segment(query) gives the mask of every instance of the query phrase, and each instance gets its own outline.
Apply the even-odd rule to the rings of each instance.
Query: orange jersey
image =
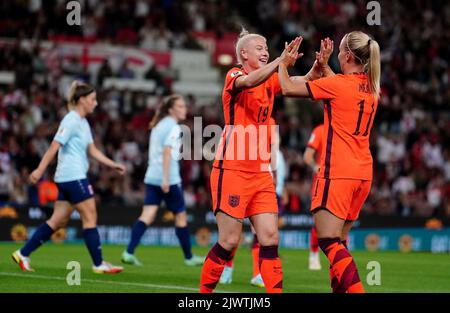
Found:
[[[256,172],[269,171],[270,157],[270,119],[273,107],[274,97],[282,91],[279,82],[277,73],[272,74],[266,81],[253,88],[236,91],[234,85],[236,80],[239,76],[246,75],[243,69],[235,67],[227,72],[222,97],[225,126],[219,146],[215,157],[214,166],[218,168],[238,170],[250,172]]]
[[[316,164],[320,164],[322,152],[323,150],[322,145],[323,147],[323,139],[324,125],[322,124],[314,128],[309,139],[307,146],[315,150],[315,162]]]
[[[343,178],[367,180],[371,180],[373,160],[369,148],[369,136],[378,104],[378,100],[368,89],[367,76],[364,72],[344,75],[340,74],[320,79],[306,83],[310,96],[314,100],[324,100],[324,139],[322,144],[324,155],[321,160],[318,176],[327,179]]]

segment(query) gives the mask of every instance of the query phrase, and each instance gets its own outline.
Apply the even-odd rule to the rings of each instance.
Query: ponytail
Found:
[[[368,67],[367,71],[368,75],[369,87],[372,92],[374,96],[378,98],[380,93],[380,78],[381,74],[380,57],[380,49],[378,44],[375,40],[369,39],[369,46],[370,54],[367,67]]]
[[[170,109],[174,106],[175,102],[179,99],[181,99],[180,95],[175,94],[169,96],[165,98],[160,106],[156,112],[156,113],[149,124],[149,129],[151,129],[155,127],[162,119],[168,115],[169,115],[169,109]]]
[[[347,49],[354,57],[355,63],[364,65],[368,78],[369,90],[373,93],[375,97],[379,97],[380,91],[380,77],[381,73],[380,58],[380,48],[378,43],[373,39],[363,32],[359,31],[354,31],[345,35],[345,45]]]

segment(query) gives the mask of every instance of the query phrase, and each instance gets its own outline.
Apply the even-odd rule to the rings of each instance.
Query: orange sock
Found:
[[[338,279],[337,278],[334,274],[334,270],[333,272],[332,267],[330,264],[330,271],[329,269],[330,276],[331,288],[332,286],[333,293],[345,293],[345,290],[341,290]],[[348,251],[347,244],[347,240],[341,240],[341,242]]]
[[[332,266],[330,265],[329,271],[331,286],[333,293],[345,293],[345,290],[342,290],[337,277],[334,272]]]
[[[356,271],[356,278],[355,276],[353,280],[354,280],[353,284],[348,287],[347,290],[348,293],[364,293],[365,291],[363,286],[359,278],[359,276],[357,270]],[[347,244],[347,240],[341,240],[342,245],[348,250]],[[355,267],[356,269],[356,266]]]
[[[214,290],[222,274],[225,265],[231,258],[233,252],[226,250],[217,243],[213,247],[209,252],[203,265],[201,273],[200,282],[200,293],[212,293]]]
[[[274,246],[260,246],[259,261],[260,272],[265,285],[266,291],[268,293],[282,293],[283,279],[282,266],[281,261],[278,255],[278,245]]]
[[[331,270],[330,276],[333,292],[347,292],[351,293],[356,292],[364,292],[364,289],[361,283],[355,263],[351,255],[344,245],[341,243],[340,238],[319,238],[319,246],[327,256],[330,262]]]
[[[365,293],[364,287],[363,286],[361,282],[362,281],[359,281],[355,283],[348,287],[347,292],[350,293]]]
[[[254,277],[260,274],[259,265],[259,261],[260,245],[256,235],[254,235],[252,247],[253,266],[253,277]]]

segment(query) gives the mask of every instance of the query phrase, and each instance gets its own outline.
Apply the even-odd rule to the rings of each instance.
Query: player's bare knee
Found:
[[[96,227],[97,217],[97,216],[96,212],[83,212],[85,213],[81,215],[83,227],[86,228],[92,228]]]
[[[187,217],[185,212],[183,212],[175,215],[175,226],[181,228],[187,227]]]
[[[145,214],[143,212],[139,218],[139,220],[146,224],[147,226],[153,223],[154,221],[154,216],[149,214]]]
[[[63,214],[65,215],[59,214],[52,216],[47,223],[48,223],[51,228],[55,231],[66,226],[70,219],[70,215],[68,214]]]
[[[139,219],[140,220],[146,224],[147,226],[153,223],[155,219],[157,211],[157,206],[149,205],[144,205],[140,216]]]
[[[258,235],[258,239],[259,243],[263,246],[269,246],[278,245],[279,241],[279,234],[277,230],[269,230],[260,235]]]
[[[93,221],[83,221],[82,223],[83,229],[86,229],[93,228],[97,227],[96,223]]]
[[[56,231],[62,227],[62,225],[61,227],[62,222],[54,218],[50,218],[46,223],[48,224],[50,228],[52,228],[53,231]]]
[[[321,231],[317,230],[317,234],[318,238],[341,238],[341,234],[342,235],[339,231],[329,230],[323,230]]]
[[[231,236],[227,236],[219,239],[219,244],[226,250],[231,251],[238,247],[240,240],[240,236],[232,235]]]
[[[70,219],[70,217],[69,217],[62,219],[59,224],[58,226],[58,230],[60,228],[64,228],[68,223]]]

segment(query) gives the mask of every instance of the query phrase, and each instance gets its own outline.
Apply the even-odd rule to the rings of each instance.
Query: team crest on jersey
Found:
[[[235,71],[231,73],[231,76],[232,78],[238,75],[242,75],[243,73],[240,71]]]
[[[240,201],[240,196],[238,195],[229,195],[228,202],[228,203],[231,207],[235,207],[239,205]]]

